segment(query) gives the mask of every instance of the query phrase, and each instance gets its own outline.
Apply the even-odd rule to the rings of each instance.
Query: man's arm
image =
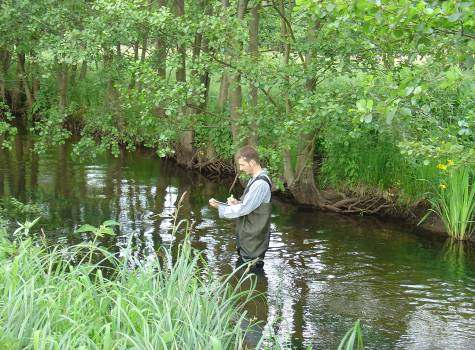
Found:
[[[247,215],[260,206],[266,199],[270,197],[270,192],[269,185],[263,180],[256,180],[250,187],[248,193],[244,197],[241,203],[233,205],[219,205],[218,208],[220,217],[223,218],[231,219]]]

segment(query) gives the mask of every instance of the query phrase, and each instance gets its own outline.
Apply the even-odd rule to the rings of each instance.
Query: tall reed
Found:
[[[453,168],[443,164],[439,164],[440,169],[447,169],[446,182],[441,183],[437,192],[437,196],[432,200],[433,210],[439,215],[443,222],[446,230],[451,237],[457,240],[465,240],[469,239],[474,230],[475,198],[475,170],[465,167]]]
[[[181,243],[172,264],[162,264],[157,260],[137,265],[131,268],[127,258],[118,258],[99,247],[81,245],[65,248],[48,248],[29,238],[23,239],[2,253],[0,268],[0,349],[7,349],[178,349],[242,349],[246,330],[241,329],[242,321],[246,314],[243,308],[253,295],[252,290],[245,290],[214,277],[200,261],[200,256],[192,249],[188,237]],[[75,264],[71,262],[92,249],[103,256],[100,262]]]

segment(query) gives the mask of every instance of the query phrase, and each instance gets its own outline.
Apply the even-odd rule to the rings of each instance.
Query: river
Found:
[[[275,333],[281,341],[295,348],[336,349],[341,338],[357,319],[361,319],[366,349],[475,349],[475,257],[472,246],[451,244],[442,237],[427,234],[393,221],[362,217],[348,217],[304,209],[274,197],[270,248],[265,258],[264,274],[257,277],[257,289],[264,296],[249,306],[249,314],[258,318],[266,334]],[[33,201],[39,204],[45,214],[39,223],[50,239],[65,243],[77,242],[85,238],[72,232],[83,223],[97,225],[110,218],[121,223],[118,235],[103,242],[116,252],[123,250],[129,237],[133,236],[136,259],[149,259],[158,247],[172,244],[176,238],[170,234],[173,212],[181,195],[186,191],[180,215],[193,223],[191,237],[194,247],[201,251],[212,271],[220,276],[230,273],[236,260],[233,223],[218,218],[217,212],[206,204],[210,197],[226,199],[230,181],[217,184],[197,174],[178,167],[172,162],[158,159],[152,152],[140,150],[122,154],[117,158],[106,156],[81,164],[71,158],[71,143],[51,149],[39,156],[30,151],[34,141],[28,137],[18,137],[11,152],[0,151],[0,196],[13,196],[23,201]]]

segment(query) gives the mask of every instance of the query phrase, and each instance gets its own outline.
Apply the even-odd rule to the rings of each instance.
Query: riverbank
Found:
[[[334,212],[344,215],[372,215],[382,219],[387,218],[394,220],[402,220],[413,227],[438,235],[448,236],[442,221],[436,214],[430,211],[431,207],[429,202],[422,200],[414,202],[399,199],[398,190],[384,191],[374,188],[360,188],[337,191],[331,188],[324,189],[319,192],[320,196],[326,199],[328,204],[324,205],[318,204],[318,198],[314,198],[313,204],[303,203],[293,196],[285,185],[283,189],[279,189],[274,186],[272,192],[282,200],[296,205],[317,210]],[[212,161],[200,158],[187,164],[180,163],[176,157],[166,157],[185,169],[194,171],[203,175],[212,181],[219,182],[225,179],[235,195],[240,195],[238,187],[242,189],[245,183],[236,178],[235,168],[232,160],[218,160]]]
[[[369,186],[352,188],[348,186],[338,191],[331,188],[321,189],[317,192],[320,198],[314,197],[308,202],[304,203],[294,196],[284,182],[282,177],[274,177],[274,181],[283,184],[280,188],[274,187],[272,192],[282,200],[303,207],[323,211],[335,212],[344,215],[354,215],[375,216],[382,219],[401,220],[415,228],[428,231],[434,234],[447,236],[444,226],[439,217],[430,211],[430,204],[425,200],[412,201],[401,199],[396,188],[384,191]],[[165,157],[187,171],[192,171],[200,174],[216,183],[226,182],[228,190],[233,186],[233,192],[236,196],[240,195],[244,182],[237,179],[232,159],[224,159],[216,157],[211,159],[196,152],[189,163],[179,162],[177,158],[172,155]],[[136,143],[135,148],[152,156],[156,157],[158,150]],[[125,146],[121,145],[116,156],[122,157],[127,151]],[[31,136],[28,147],[35,147],[35,143]],[[81,139],[77,135],[70,138],[74,143]],[[75,156],[81,158],[80,154]],[[23,130],[17,125],[20,131]],[[321,205],[324,199],[325,204]]]

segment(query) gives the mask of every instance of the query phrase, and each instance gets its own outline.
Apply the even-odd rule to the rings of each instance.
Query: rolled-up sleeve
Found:
[[[244,197],[241,203],[233,205],[219,205],[218,209],[220,218],[232,219],[247,215],[253,211],[260,206],[263,202],[269,202],[270,198],[270,191],[269,186],[266,182],[262,180],[258,180],[253,183],[250,187],[248,193]]]

